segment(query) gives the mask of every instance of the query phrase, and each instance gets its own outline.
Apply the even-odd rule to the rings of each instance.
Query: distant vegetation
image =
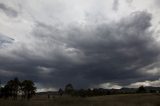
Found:
[[[147,87],[141,86],[138,88],[130,88],[112,89],[95,88],[93,89],[74,89],[73,85],[69,83],[64,88],[64,89],[61,88],[57,91],[53,93],[52,91],[47,93],[47,92],[43,94],[47,94],[49,99],[52,96],[64,96],[69,95],[67,96],[82,97],[86,97],[103,96],[107,95],[124,94],[128,94],[145,93],[159,93],[160,91],[160,87]],[[21,97],[21,99],[28,99],[28,100],[33,97],[32,96],[36,94],[36,88],[34,82],[31,80],[25,80],[21,81],[17,78],[12,79],[14,80],[10,80],[2,87],[0,87],[0,98],[2,98],[6,99],[10,98],[16,101],[17,97]],[[37,94],[39,94],[38,92]]]
[[[74,88],[72,84],[67,84],[64,89],[63,91],[61,88],[60,88],[58,92],[58,93],[60,96],[64,95],[68,95],[81,97],[85,97],[100,96],[110,95],[117,94],[129,94],[144,93],[159,93],[160,91],[160,87],[147,87],[141,86],[138,88],[129,88],[113,89],[105,89],[101,88],[87,89],[78,89],[80,90],[74,89]]]
[[[1,98],[5,98],[6,99],[11,98],[15,100],[17,99],[18,95],[20,95],[22,99],[29,99],[34,95],[35,95],[36,88],[33,81],[29,80],[20,81],[18,78],[15,78],[15,79],[8,81],[7,84],[0,88],[0,96]]]
[[[96,88],[92,89],[75,89],[73,85],[71,84],[67,84],[64,88],[64,89],[60,88],[58,91],[54,92],[53,91],[47,92],[36,93],[36,88],[33,81],[29,80],[25,80],[21,81],[17,78],[14,79],[9,81],[8,81],[4,86],[0,88],[0,98],[1,96],[0,102],[0,106],[160,106],[160,102],[159,100],[160,96],[159,91],[160,93],[160,88],[158,87],[147,87],[141,86],[138,88],[131,88],[111,89]]]

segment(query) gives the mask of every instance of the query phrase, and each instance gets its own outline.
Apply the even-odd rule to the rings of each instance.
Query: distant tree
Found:
[[[60,88],[58,92],[59,95],[62,96],[64,92],[61,88]]]
[[[74,93],[74,89],[72,85],[73,84],[67,84],[65,87],[65,93],[71,95],[72,95],[73,91]]]
[[[20,91],[20,85],[21,83],[17,77],[13,80],[14,85],[13,83],[13,92],[14,90],[13,95],[14,99],[17,99],[18,92]]]
[[[31,99],[29,98],[33,97],[31,96],[35,94],[36,87],[34,85],[33,81],[29,80],[25,80],[21,83],[18,78],[14,78],[13,80],[9,80],[6,85],[3,86],[5,87],[0,87],[0,97],[5,97],[3,98],[8,99],[10,97],[14,99],[15,100],[17,99],[18,95],[18,94],[22,93],[22,94],[24,97],[25,98]]]
[[[10,90],[11,91],[8,85],[5,85],[5,86],[1,88],[2,96],[3,97],[6,99],[8,99],[9,96],[11,96]]]
[[[137,91],[139,93],[145,93],[146,91],[147,90],[143,87],[145,86],[140,86]]]
[[[148,92],[153,93],[157,93],[157,91],[155,90],[151,90]]]
[[[83,89],[79,90],[79,96],[82,97],[86,97],[87,95],[87,91]]]
[[[8,81],[5,87],[4,86],[5,93],[8,93],[6,94],[10,96],[13,97],[14,100],[17,99],[18,92],[20,88],[20,82],[18,78],[16,78],[13,80]]]
[[[87,96],[92,96],[92,90],[91,89],[87,89],[86,93],[87,91]]]
[[[21,85],[21,88],[23,97],[29,99],[35,94],[36,88],[33,82],[34,81],[28,80],[24,80]]]
[[[1,80],[0,83],[0,99],[2,96],[2,91]]]
[[[50,99],[50,94],[48,92],[48,99]]]

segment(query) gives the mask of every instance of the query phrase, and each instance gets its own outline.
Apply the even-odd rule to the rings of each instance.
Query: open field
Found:
[[[13,101],[15,100],[5,100],[1,99],[0,102],[0,106],[160,106],[160,95],[156,94],[125,94],[121,95],[111,95],[95,97],[89,97],[85,98],[75,97],[58,97],[47,99],[47,97],[46,95],[37,97],[35,97],[31,100],[30,101],[24,100],[23,101],[21,100]]]

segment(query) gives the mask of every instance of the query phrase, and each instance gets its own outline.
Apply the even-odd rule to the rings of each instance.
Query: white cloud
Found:
[[[43,88],[45,87],[38,89],[37,88],[36,92],[42,92],[53,91],[57,91],[57,89],[53,88]]]
[[[139,82],[133,83],[127,86],[127,87],[136,88],[140,87],[141,86],[147,86],[160,87],[160,79],[158,80],[153,81],[149,81]]]
[[[97,86],[100,88],[109,89],[119,89],[123,87],[115,83],[104,83]]]

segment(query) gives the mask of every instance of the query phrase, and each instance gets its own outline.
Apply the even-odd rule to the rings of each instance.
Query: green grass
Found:
[[[124,95],[111,95],[95,97],[79,98],[81,97],[71,97],[67,96],[51,98],[52,99],[47,99],[47,96],[41,96],[35,97],[31,100],[30,101],[24,100],[16,100],[18,101],[10,100],[5,100],[1,99],[0,102],[0,106],[160,106],[160,95],[156,94],[128,94]]]

